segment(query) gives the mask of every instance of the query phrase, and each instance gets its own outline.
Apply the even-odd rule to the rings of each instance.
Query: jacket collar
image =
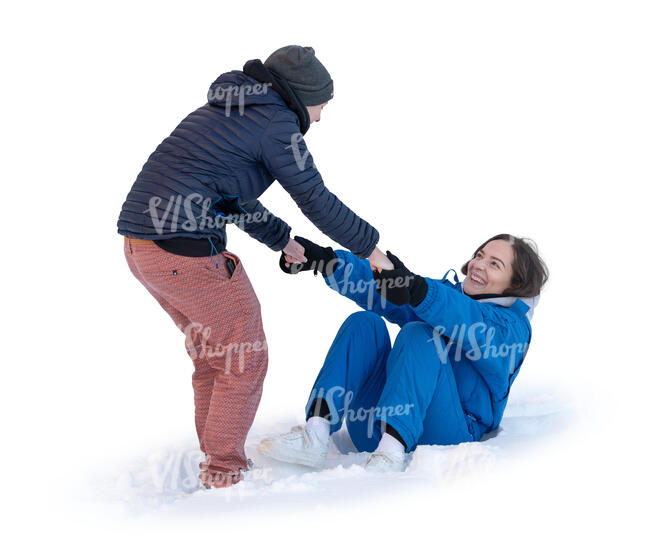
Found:
[[[529,321],[533,319],[534,309],[537,305],[539,301],[540,295],[533,297],[519,297],[509,296],[487,295],[483,298],[476,298],[476,300],[485,303],[492,303],[512,309],[516,314],[523,317],[525,315]],[[464,280],[461,284],[464,295]]]
[[[264,65],[260,59],[248,60],[243,68],[243,73],[262,83],[267,83],[271,84],[272,89],[276,91],[285,102],[289,108],[298,116],[301,134],[305,135],[310,126],[310,121],[309,114],[305,106],[295,93],[286,80],[276,73],[268,69]]]
[[[480,295],[474,296],[470,295],[466,295],[475,300],[485,303],[493,303],[504,307],[508,307],[518,315],[522,317],[526,316],[529,321],[533,319],[534,309],[539,302],[540,295],[532,297],[519,297],[495,295]],[[450,272],[454,272],[454,279],[457,284],[459,283],[458,277],[455,270],[449,269],[442,278],[445,280]],[[460,284],[462,293],[465,294],[464,289],[465,279]]]

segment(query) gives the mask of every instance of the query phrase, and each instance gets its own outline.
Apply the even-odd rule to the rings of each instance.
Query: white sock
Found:
[[[306,427],[310,429],[323,444],[327,444],[330,434],[330,422],[324,418],[319,416],[314,416],[307,419]]]
[[[375,452],[382,452],[387,454],[399,461],[403,461],[405,457],[405,450],[403,445],[396,438],[385,432],[384,432],[378,445]]]

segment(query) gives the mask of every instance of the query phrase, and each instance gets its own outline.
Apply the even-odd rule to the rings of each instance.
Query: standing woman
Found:
[[[394,270],[373,271],[369,262],[342,250],[321,247],[303,238],[295,238],[305,249],[307,263],[290,265],[291,259],[281,260],[281,268],[289,273],[312,269],[321,272],[328,286],[357,303],[365,311],[353,313],[342,324],[328,353],[308,399],[305,426],[294,427],[290,432],[263,440],[260,446],[261,452],[282,461],[320,467],[325,464],[329,435],[341,428],[344,419],[351,439],[358,450],[370,452],[366,468],[382,471],[403,470],[406,452],[421,444],[447,445],[480,440],[484,434],[497,428],[503,416],[511,386],[519,371],[531,339],[530,321],[542,287],[548,278],[547,268],[531,242],[506,234],[499,234],[482,243],[462,269],[466,279],[460,283],[454,271],[454,282],[447,280],[447,274],[440,280],[422,277],[411,272],[389,251]],[[393,348],[383,318],[401,327]]]
[[[333,96],[333,81],[312,48],[293,45],[278,49],[263,63],[258,59],[248,61],[242,70],[223,73],[210,87],[207,104],[190,113],[150,156],[129,192],[119,217],[118,233],[125,236],[124,249],[130,269],[186,335],[186,347],[195,367],[192,379],[195,403],[195,424],[201,449],[206,455],[200,478],[206,486],[227,486],[240,480],[240,470],[248,467],[243,444],[257,410],[267,366],[267,350],[259,302],[238,256],[226,249],[225,223],[234,223],[256,240],[296,261],[305,261],[304,249],[290,237],[290,225],[272,214],[256,199],[277,179],[309,220],[327,236],[379,267],[393,267],[376,245],[380,236],[375,228],[358,216],[326,188],[303,139],[312,122],[319,122],[322,109]]]

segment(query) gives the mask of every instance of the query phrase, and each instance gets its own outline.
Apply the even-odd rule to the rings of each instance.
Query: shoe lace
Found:
[[[368,464],[379,464],[383,463],[390,464],[396,464],[399,462],[388,454],[383,452],[375,452],[370,455],[368,460]]]
[[[312,443],[308,435],[305,427],[303,426],[298,425],[291,428],[292,433],[293,432],[300,432],[303,438],[303,442],[305,447],[310,447]]]

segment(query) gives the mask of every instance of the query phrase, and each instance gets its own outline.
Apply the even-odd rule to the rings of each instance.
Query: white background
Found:
[[[2,47],[3,253],[5,336],[2,346],[3,487],[5,530],[14,543],[65,540],[67,544],[219,543],[228,538],[247,544],[274,541],[290,544],[412,542],[501,545],[598,539],[633,544],[641,542],[647,502],[647,296],[648,292],[647,199],[650,108],[648,13],[645,2],[561,1],[531,2],[247,2],[27,3],[3,9],[0,37]],[[104,510],[92,480],[166,443],[194,435],[190,363],[179,331],[128,270],[115,224],[122,204],[145,159],[188,113],[205,103],[208,86],[217,76],[289,43],[313,46],[335,81],[335,96],[305,139],[329,189],[381,232],[380,247],[396,253],[413,271],[436,278],[463,263],[480,242],[501,231],[534,238],[552,274],[533,321],[533,345],[514,388],[551,392],[576,410],[567,430],[541,443],[506,470],[474,475],[448,489],[420,489],[296,506],[249,512],[243,504],[224,513],[176,516],[173,509],[139,517]],[[289,278],[277,268],[278,255],[230,226],[228,248],[241,257],[261,303],[270,352],[270,366],[257,419],[266,424],[301,417],[305,398],[339,324],[356,308],[310,275]],[[311,225],[277,183],[263,195],[264,205],[291,225],[293,233],[337,247]]]

